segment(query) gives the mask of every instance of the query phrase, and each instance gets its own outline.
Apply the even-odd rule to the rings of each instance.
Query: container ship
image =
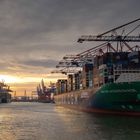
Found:
[[[81,43],[85,41],[97,41],[95,42],[103,41],[103,43],[99,45],[78,54],[74,55],[68,55],[64,56],[62,62],[61,60],[57,66],[57,70],[55,70],[51,73],[62,73],[67,75],[67,79],[58,79],[56,86],[57,90],[54,97],[56,104],[75,109],[90,112],[109,114],[128,115],[140,116],[140,47],[138,44],[140,41],[139,29],[140,25],[140,18],[117,27],[96,36],[88,35],[81,36],[77,41]],[[117,35],[118,29],[122,31],[121,35]],[[124,28],[128,27],[128,33],[124,32]],[[138,33],[138,35],[129,35],[133,33]]]
[[[12,92],[12,91],[8,85],[3,82],[0,82],[0,103],[7,103],[11,102],[11,96],[10,92]]]

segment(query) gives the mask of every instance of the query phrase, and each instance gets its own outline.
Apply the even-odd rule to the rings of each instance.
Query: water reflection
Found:
[[[136,140],[140,139],[140,118],[136,117],[119,116],[98,116],[98,121],[97,121],[100,126],[99,129],[100,133],[101,131],[101,136],[106,139],[116,140],[120,139],[118,140],[132,140],[132,139]]]
[[[0,104],[0,140],[133,140],[140,140],[140,118],[138,117],[115,116],[102,115],[92,114],[81,112],[76,111],[53,105],[53,104],[30,103],[13,103],[9,104]]]
[[[73,110],[65,110],[65,113],[62,118],[68,127],[70,131],[68,132],[75,132],[81,136],[82,140],[85,137],[89,139],[106,140],[130,140],[134,139],[135,140],[139,140],[140,138],[140,118],[138,117],[119,116],[109,115],[101,115],[85,113],[72,111]],[[83,132],[86,135],[82,135]]]

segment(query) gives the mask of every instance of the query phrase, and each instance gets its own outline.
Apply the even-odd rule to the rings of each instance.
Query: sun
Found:
[[[0,81],[5,81],[3,82],[10,83],[19,82],[19,79],[17,77],[9,75],[0,75]]]

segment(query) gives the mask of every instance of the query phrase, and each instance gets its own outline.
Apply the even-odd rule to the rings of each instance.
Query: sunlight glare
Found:
[[[10,83],[19,82],[19,79],[17,77],[9,75],[0,75],[0,81],[5,81],[3,82]]]

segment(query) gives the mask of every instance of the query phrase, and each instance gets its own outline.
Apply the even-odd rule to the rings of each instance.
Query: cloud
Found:
[[[50,68],[51,68],[55,65],[56,65],[58,61],[54,60],[45,59],[41,59],[39,60],[26,60],[19,63],[21,63],[27,66],[41,67]]]
[[[3,60],[0,64],[1,72],[5,72],[9,73],[12,72],[28,74],[30,73],[43,74],[48,72],[55,67],[57,61],[61,60],[62,57],[68,54],[78,53],[88,48],[87,44],[79,46],[76,41],[80,35],[85,34],[97,34],[105,31],[113,27],[117,26],[134,19],[139,17],[139,8],[140,2],[136,0],[118,0],[116,1],[108,0],[105,1],[101,0],[51,0],[0,0],[0,55]]]

